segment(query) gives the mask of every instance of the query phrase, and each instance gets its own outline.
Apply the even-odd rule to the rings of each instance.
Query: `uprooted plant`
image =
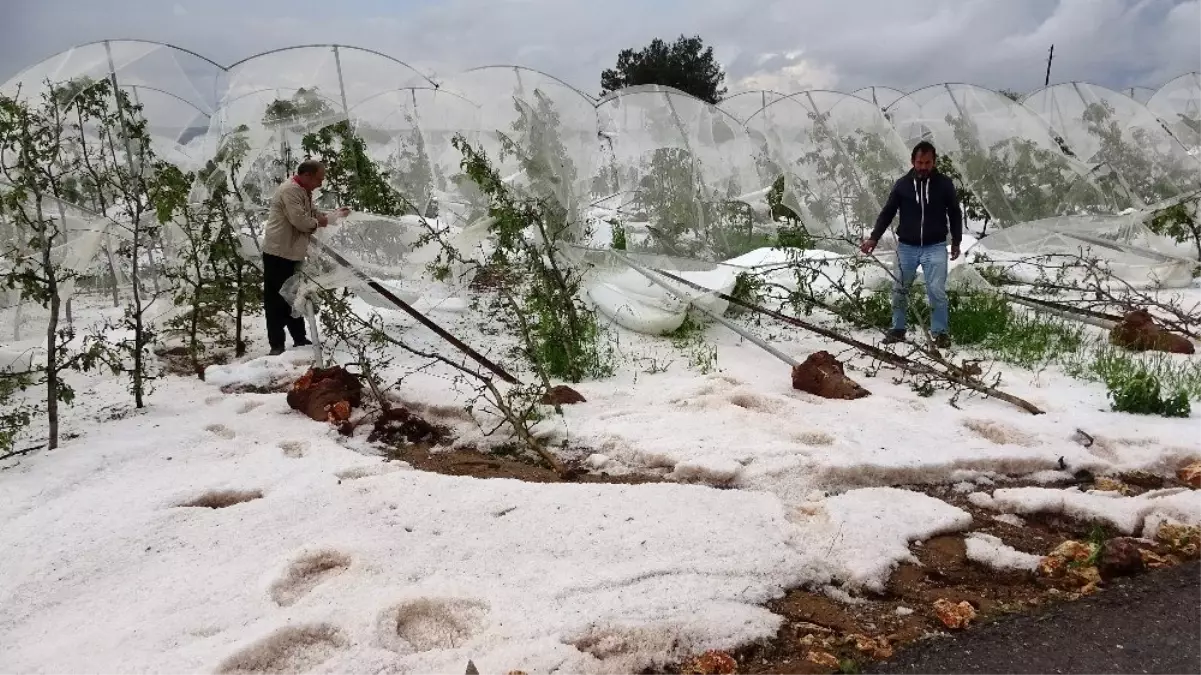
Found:
[[[486,437],[506,427],[528,448],[533,451],[558,473],[564,474],[565,468],[537,437],[534,427],[544,418],[541,408],[547,388],[543,383],[528,385],[517,384],[503,391],[490,377],[435,351],[416,347],[390,331],[378,313],[356,311],[352,304],[353,294],[345,289],[322,288],[311,278],[308,283],[314,285],[306,292],[317,297],[322,310],[320,315],[326,340],[322,349],[330,354],[339,350],[350,355],[346,365],[357,365],[378,404],[380,415],[387,415],[394,401],[390,392],[401,387],[406,377],[438,364],[450,367],[454,371],[453,382],[456,386],[466,385],[474,391],[467,405],[467,412],[473,415]],[[384,379],[384,373],[394,365],[393,348],[398,348],[426,362],[390,382]],[[496,417],[498,421],[492,426],[480,421],[478,413]],[[349,423],[348,432],[371,418],[369,414]],[[480,411],[478,404],[482,399],[487,405]]]
[[[478,196],[470,229],[486,227],[492,249],[483,256],[458,250],[448,233],[426,220],[423,242],[436,242],[440,253],[429,267],[438,279],[448,279],[454,269],[462,276],[489,277],[491,314],[518,339],[517,354],[534,372],[538,384],[509,387],[504,393],[489,379],[478,390],[499,412],[499,426],[507,426],[524,443],[557,468],[562,468],[535,437],[533,427],[543,419],[540,406],[552,387],[552,378],[573,382],[613,374],[613,349],[593,311],[580,301],[582,274],[564,252],[581,236],[579,222],[572,218],[574,168],[558,136],[556,116],[550,101],[539,95],[535,109],[520,103],[512,135],[501,135],[502,153],[516,157],[527,180],[519,190],[506,184],[483,151],[473,146],[460,134],[451,143],[462,155],[463,184]],[[472,402],[468,412],[476,412]]]
[[[1107,319],[1120,322],[1121,314],[1142,309],[1149,312],[1168,330],[1196,339],[1201,339],[1201,302],[1188,303],[1180,294],[1166,294],[1153,277],[1145,285],[1132,283],[1127,277],[1114,271],[1112,262],[1082,250],[1075,253],[1047,253],[1022,261],[1027,265],[1036,264],[1041,272],[1030,284],[1032,294],[1039,296],[1055,296],[1057,302],[1067,308],[1108,314]]]

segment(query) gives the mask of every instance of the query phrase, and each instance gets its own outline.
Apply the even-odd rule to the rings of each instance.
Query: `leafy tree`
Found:
[[[1147,224],[1153,232],[1170,237],[1179,242],[1191,241],[1196,250],[1198,260],[1201,260],[1201,221],[1198,217],[1198,200],[1194,199],[1190,202],[1181,202],[1155,213]]]
[[[65,138],[67,111],[60,90],[49,84],[39,103],[33,106],[17,98],[0,96],[0,175],[5,180],[0,196],[0,220],[11,224],[12,232],[2,256],[6,263],[0,282],[10,290],[19,290],[20,302],[36,303],[47,310],[44,360],[33,373],[6,375],[0,389],[3,398],[11,398],[16,389],[44,385],[49,450],[59,447],[59,403],[71,403],[75,392],[64,379],[65,372],[92,370],[104,354],[105,346],[100,340],[84,340],[81,349],[74,330],[61,322],[66,289],[81,275],[64,264],[68,228],[61,215],[61,202],[52,196],[63,191],[67,177],[78,169]],[[0,420],[3,443],[11,443],[15,428],[29,422],[28,410],[14,406]]]
[[[192,200],[204,200],[208,210],[216,209],[220,224],[212,244],[212,258],[220,261],[226,284],[233,283],[232,307],[235,332],[234,337],[235,355],[239,357],[245,355],[244,322],[248,310],[255,311],[262,306],[262,269],[244,255],[246,237],[258,237],[252,220],[246,210],[248,197],[246,187],[235,180],[249,153],[248,127],[242,125],[222,140],[214,157],[198,175],[199,181],[193,188]],[[245,232],[236,223],[246,222]]]
[[[905,166],[905,159],[897,154],[882,137],[868,130],[859,129],[840,135],[837,128],[829,123],[829,113],[808,113],[813,125],[807,151],[794,159],[792,170],[786,173],[784,201],[791,207],[808,215],[829,233],[858,240],[866,229],[871,228],[899,175],[898,171]]]
[[[656,148],[651,154],[648,169],[640,180],[638,200],[650,219],[651,251],[658,253],[688,257],[699,255],[703,244],[697,236],[706,222],[704,204],[709,201],[696,174],[698,161],[688,150],[681,148]]]
[[[326,166],[325,182],[321,190],[321,204],[328,209],[345,205],[356,211],[388,216],[399,216],[419,213],[419,206],[394,187],[393,173],[378,164],[368,155],[366,141],[344,120],[303,136],[302,146],[305,155],[323,161]],[[340,229],[330,235],[329,243],[335,247],[351,249],[374,264],[393,265],[398,263],[396,253],[406,233],[398,227],[370,224]]]
[[[301,144],[306,156],[322,160],[326,166],[325,182],[321,193],[334,205],[348,206],[352,209],[389,216],[400,216],[406,212],[406,200],[389,184],[388,173],[379,167],[367,154],[366,142],[353,130],[348,122],[344,120],[305,135]]]
[[[700,36],[686,37],[682,35],[670,45],[657,37],[649,45],[639,50],[628,48],[619,53],[615,68],[604,70],[601,76],[601,96],[634,85],[655,84],[673,87],[714,105],[721,101],[727,91],[723,84],[726,75],[715,59],[712,47],[705,47]]]
[[[987,229],[992,217],[981,203],[948,155],[939,154],[936,163],[937,170],[952,180],[955,186],[959,204],[965,220],[983,220],[982,235],[987,233]]]
[[[333,109],[325,98],[314,88],[308,89],[301,87],[288,99],[277,99],[267,106],[262,119],[263,124],[269,128],[291,127],[301,129],[308,129],[314,122],[329,118],[333,115]]]
[[[1102,212],[1112,212],[1112,200],[1073,167],[1072,160],[1061,152],[1045,149],[1032,140],[1014,137],[1006,138],[986,148],[972,119],[947,115],[945,120],[952,130],[957,148],[947,154],[988,215],[1001,227],[1055,216]]]
[[[224,347],[232,342],[225,319],[228,311],[233,308],[237,291],[235,277],[228,268],[228,255],[221,232],[226,226],[224,189],[209,190],[203,202],[195,205],[188,200],[195,176],[170,165],[159,172],[154,190],[155,209],[161,225],[176,224],[180,240],[172,261],[165,267],[165,274],[173,283],[173,302],[185,310],[167,322],[169,330],[182,336],[193,368],[198,377],[204,378],[203,355],[210,343]]]
[[[650,239],[642,245],[650,252],[674,256],[713,259],[726,259],[757,248],[771,245],[770,236],[756,236],[753,229],[754,217],[749,204],[731,197],[730,190],[706,185],[700,162],[687,148],[657,148],[651,154],[646,171],[640,179],[638,201],[650,221]]]
[[[293,143],[295,138],[325,127],[335,119],[334,109],[315,87],[308,89],[301,87],[288,99],[278,99],[269,104],[265,110],[262,120],[263,125],[274,132],[278,146],[278,152],[265,153],[259,162],[268,172],[264,177],[275,183],[286,180],[298,163]],[[266,189],[263,196],[271,193]]]
[[[105,79],[78,93],[72,103],[87,106],[93,122],[85,132],[95,135],[97,150],[94,160],[102,191],[111,195],[115,220],[124,241],[116,252],[127,266],[132,280],[130,301],[121,320],[113,327],[128,331],[129,335],[114,344],[117,353],[107,361],[115,373],[126,373],[130,379],[130,390],[137,408],[145,407],[144,399],[154,378],[148,353],[155,339],[154,327],[147,319],[148,310],[165,291],[159,285],[160,265],[154,254],[163,255],[161,226],[154,214],[153,197],[161,173],[168,165],[156,159],[151,147],[147,121],[142,114],[142,107],[131,99],[125,91],[113,88],[113,81]],[[145,276],[150,276],[151,287],[147,289]]]
[[[539,89],[535,89],[533,106],[520,99],[514,99],[514,106],[518,115],[509,134],[501,134],[501,151],[498,158],[503,162],[510,156],[516,157],[521,165],[525,179],[523,186],[533,198],[543,201],[551,216],[550,220],[563,230],[552,232],[552,237],[575,242],[581,233],[572,224],[581,220],[577,217],[583,196],[577,193],[578,171],[562,139],[560,116],[551,99]]]
[[[1127,197],[1118,204],[1123,208],[1137,206],[1136,199],[1144,205],[1153,204],[1183,195],[1190,186],[1195,186],[1197,179],[1195,161],[1190,166],[1179,153],[1166,152],[1147,129],[1125,127],[1114,117],[1115,111],[1107,101],[1098,101],[1088,105],[1084,110],[1083,117],[1087,131],[1099,140],[1099,148],[1092,158],[1096,163],[1104,164],[1108,170],[1096,179],[1103,189]]]
[[[432,197],[435,184],[434,168],[427,151],[425,139],[412,114],[407,111],[403,114],[408,123],[408,129],[395,137],[398,147],[390,159],[390,164],[395,168],[390,173],[390,184],[404,199],[406,212],[415,215],[421,215],[432,218],[437,216],[437,205]]]

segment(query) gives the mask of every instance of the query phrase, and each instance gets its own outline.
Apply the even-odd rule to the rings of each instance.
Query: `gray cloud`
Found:
[[[789,88],[820,87],[850,91],[866,85],[884,85],[906,90],[950,80],[1028,91],[1041,85],[1048,46],[1056,44],[1052,81],[1083,80],[1117,88],[1139,85],[1156,86],[1183,72],[1201,68],[1201,0],[927,0],[909,3],[892,0],[804,3],[787,0],[609,0],[600,3],[563,0],[418,0],[402,3],[373,0],[316,1],[176,0],[44,0],[13,3],[0,30],[0,76],[5,78],[55,52],[92,39],[131,37],[172,42],[226,64],[264,50],[297,44],[339,42],[379,50],[444,78],[467,67],[503,63],[539,68],[592,94],[598,93],[600,70],[612,66],[620,48],[641,46],[653,38],[700,34],[726,66],[731,90],[761,87]]]

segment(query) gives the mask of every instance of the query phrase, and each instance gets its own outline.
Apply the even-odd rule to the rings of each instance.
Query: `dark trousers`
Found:
[[[264,253],[263,258],[264,300],[268,339],[271,349],[283,349],[285,345],[285,329],[290,333],[295,343],[307,342],[305,318],[301,317],[291,317],[292,307],[280,294],[280,290],[285,282],[295,273],[298,262]]]

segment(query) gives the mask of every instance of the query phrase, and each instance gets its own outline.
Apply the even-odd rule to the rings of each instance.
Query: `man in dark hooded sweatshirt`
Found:
[[[883,341],[888,344],[906,340],[907,294],[921,266],[931,311],[930,330],[936,346],[943,348],[950,346],[948,301],[945,288],[948,269],[947,237],[951,237],[949,260],[959,258],[962,233],[962,214],[953,180],[935,170],[936,150],[930,142],[922,141],[913,148],[911,155],[912,169],[896,182],[869,238],[863,241],[860,248],[864,254],[871,254],[899,211],[899,223],[896,231],[899,278],[894,278],[892,297],[892,327]]]

